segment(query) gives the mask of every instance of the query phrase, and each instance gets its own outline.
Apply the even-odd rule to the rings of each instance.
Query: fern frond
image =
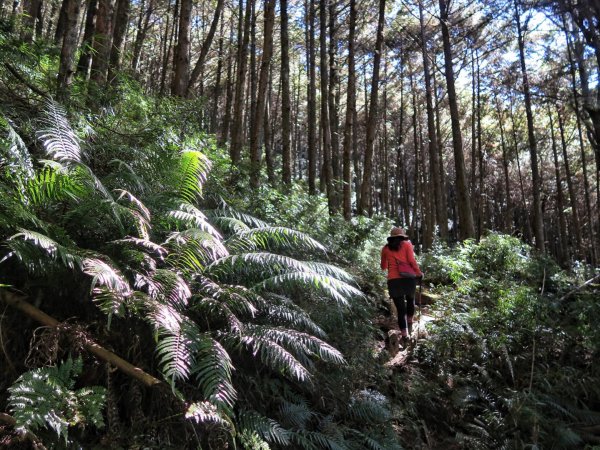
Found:
[[[202,272],[208,264],[217,259],[227,256],[228,252],[219,239],[204,231],[197,229],[189,229],[179,232],[171,233],[165,244],[170,246],[171,250],[168,261],[172,266],[184,272],[189,273]]]
[[[13,126],[10,121],[0,116],[0,126],[7,129],[6,142],[7,145],[0,145],[0,167],[6,167],[9,173],[14,174],[20,186],[34,176],[33,164],[28,150],[23,140]]]
[[[159,260],[163,261],[168,254],[168,250],[164,248],[164,247],[149,240],[132,237],[125,238],[113,241],[110,243],[121,245],[131,246],[136,248],[140,248],[146,251],[151,254]]]
[[[305,449],[318,449],[341,450],[348,450],[348,448],[337,440],[323,433],[312,431],[303,430],[294,432],[291,436],[291,441],[299,445]]]
[[[190,203],[183,202],[179,204],[177,209],[168,212],[168,216],[173,218],[184,225],[187,228],[196,228],[208,233],[215,238],[220,240],[222,237],[219,232],[215,229],[204,214],[200,210]]]
[[[47,273],[52,267],[49,261],[61,263],[65,267],[69,269],[82,268],[83,260],[76,250],[61,245],[52,239],[45,235],[31,230],[20,229],[20,232],[12,236],[7,240],[6,244],[12,251],[7,257],[13,255],[19,259],[31,273]]]
[[[277,373],[281,373],[290,378],[301,382],[310,381],[311,375],[304,365],[294,357],[295,356],[282,346],[268,338],[260,328],[254,327],[246,327],[239,333],[222,332],[223,343],[234,348],[245,348],[251,351],[253,356],[259,355],[261,362],[268,367]]]
[[[168,304],[180,310],[186,307],[191,296],[191,292],[187,283],[183,278],[173,271],[166,269],[157,269],[153,275],[150,295],[168,302]]]
[[[307,288],[311,288],[333,299],[339,304],[346,307],[350,298],[363,296],[362,292],[355,288],[345,283],[330,277],[317,274],[310,272],[299,271],[282,274],[266,279],[250,288],[258,292],[269,291],[289,291],[290,289]]]
[[[112,314],[121,315],[123,311],[123,304],[132,295],[132,291],[127,281],[118,270],[100,259],[90,258],[86,258],[83,262],[83,272],[92,276],[91,291],[95,300],[99,303],[100,309],[106,314]]]
[[[74,360],[69,358],[63,364],[56,366],[39,368],[22,374],[8,390],[10,392],[9,405],[17,424],[18,429],[34,432],[41,428],[50,428],[67,442],[69,426],[91,424],[99,428],[104,427],[102,412],[105,400],[105,388],[98,386],[73,391],[75,380],[80,374],[83,366],[81,358]]]
[[[280,407],[280,416],[295,429],[305,429],[308,422],[314,418],[316,414],[308,405],[307,401],[295,402],[283,401]]]
[[[82,153],[79,140],[69,123],[66,117],[66,112],[64,108],[53,100],[50,99],[45,102],[44,110],[40,121],[42,128],[37,134],[39,140],[41,141],[46,152],[51,158],[57,161],[69,163],[82,163]]]
[[[327,251],[324,246],[306,234],[289,228],[283,227],[264,226],[259,228],[254,228],[246,231],[242,231],[237,234],[240,239],[246,239],[255,243],[261,248],[266,250],[273,249],[286,249],[296,251],[313,251],[317,250],[323,252]]]
[[[196,356],[194,364],[190,371],[195,375],[204,398],[214,404],[224,409],[230,413],[234,405],[237,395],[231,380],[231,374],[233,369],[233,365],[230,356],[220,343],[214,340],[207,332],[201,335],[196,344]]]
[[[234,272],[248,274],[253,273],[258,276],[266,274],[278,274],[289,271],[310,272],[310,270],[303,262],[290,257],[273,253],[261,252],[255,252],[236,255],[232,255],[221,258],[210,264],[206,269],[206,273],[225,274],[231,276]]]
[[[197,202],[197,197],[201,195],[204,182],[206,181],[207,173],[210,167],[210,162],[201,152],[197,151],[186,150],[181,153],[180,158],[180,164],[176,174],[176,187],[179,197],[190,204]]]
[[[381,394],[368,391],[363,391],[353,397],[351,402],[347,408],[347,416],[361,423],[369,423],[374,424],[386,422],[390,418],[390,414],[387,399]]]
[[[124,198],[133,206],[128,208],[135,223],[138,232],[141,238],[145,240],[149,240],[150,220],[151,222],[150,212],[144,204],[132,194],[126,190],[116,189],[115,191],[119,193],[117,200],[118,201]]]
[[[195,363],[195,354],[201,341],[201,335],[195,324],[186,318],[182,318],[178,329],[171,328],[169,329],[163,328],[159,330],[159,337],[156,349],[158,359],[161,370],[164,376],[170,383],[174,383],[175,381],[188,379],[191,372],[191,368]]]
[[[71,200],[76,202],[86,195],[87,191],[86,187],[78,173],[70,170],[59,163],[52,161],[42,161],[45,166],[27,181],[26,188],[27,197],[34,206],[42,206],[51,202],[58,202],[67,200]]]
[[[198,290],[206,297],[221,305],[226,305],[233,312],[242,316],[253,317],[256,315],[257,311],[255,304],[262,301],[264,304],[264,299],[260,301],[260,296],[242,286],[228,285],[215,282],[209,278],[199,274],[196,279]],[[203,301],[195,302],[192,307],[199,310],[203,309]]]
[[[235,219],[240,222],[251,228],[258,228],[267,227],[270,225],[265,222],[257,218],[250,215],[233,209],[226,205],[221,208],[214,210],[208,212],[211,218],[217,221],[221,221],[227,218]]]
[[[313,335],[323,338],[327,336],[324,330],[316,324],[304,310],[296,305],[287,297],[271,293],[265,293],[265,297],[268,301],[264,303],[261,308],[261,312],[269,323],[276,325],[287,325],[291,327],[309,332]]]
[[[217,408],[217,407],[209,402],[203,401],[205,402],[197,402],[190,405],[185,414],[186,418],[194,421],[197,423],[207,425],[216,425],[228,428],[231,426],[230,422]]]
[[[342,269],[333,265],[319,262],[311,261],[304,261],[305,266],[309,268],[312,271],[316,273],[331,277],[349,284],[354,284],[355,282],[354,278],[349,273]]]
[[[256,325],[247,325],[245,332],[261,336],[286,348],[292,350],[296,356],[302,359],[312,356],[317,356],[324,361],[343,365],[345,361],[342,355],[338,350],[321,340],[306,333],[288,329]]]
[[[237,421],[239,430],[245,430],[252,433],[256,433],[268,442],[283,446],[288,446],[290,443],[290,439],[291,433],[274,420],[264,416],[255,411],[242,410],[238,414],[238,419]]]

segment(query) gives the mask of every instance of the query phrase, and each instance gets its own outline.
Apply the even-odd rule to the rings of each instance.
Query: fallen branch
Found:
[[[586,282],[572,290],[559,299],[559,302],[562,302],[575,293],[579,291],[590,284],[597,279],[600,278],[600,274],[599,274],[594,277],[586,281]]]
[[[124,373],[149,387],[153,387],[159,385],[166,385],[161,381],[113,353],[88,338],[84,343],[84,348],[102,360],[115,366]],[[61,325],[59,321],[27,302],[24,297],[21,297],[5,290],[0,290],[0,300],[9,305],[19,310],[35,320],[46,326],[53,327]],[[68,329],[70,325],[61,324]]]
[[[17,69],[13,67],[10,63],[5,62],[4,64],[7,69],[15,78],[26,86],[32,91],[37,94],[45,98],[49,97],[47,93],[41,90],[28,81],[24,76],[19,73]]]

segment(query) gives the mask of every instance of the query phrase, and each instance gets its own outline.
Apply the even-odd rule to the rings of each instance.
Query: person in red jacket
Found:
[[[387,239],[387,244],[381,250],[381,269],[387,272],[387,278],[388,292],[397,309],[398,315],[398,322],[404,345],[408,341],[408,337],[412,332],[413,319],[415,307],[414,303],[417,279],[421,279],[423,275],[415,259],[413,246],[404,230],[398,227],[393,227]]]

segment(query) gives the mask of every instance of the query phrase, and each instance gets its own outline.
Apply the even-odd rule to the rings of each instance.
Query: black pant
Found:
[[[415,303],[416,279],[401,278],[403,279],[394,279],[388,280],[388,291],[390,296],[394,302],[398,313],[398,321],[399,327],[403,336],[407,334],[408,325],[412,326],[415,309]]]

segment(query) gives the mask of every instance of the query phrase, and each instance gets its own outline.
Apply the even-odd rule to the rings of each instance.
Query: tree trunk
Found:
[[[244,93],[245,89],[248,48],[251,17],[252,13],[252,4],[254,0],[246,0],[245,13],[241,15],[241,3],[240,6],[240,18],[238,42],[237,67],[235,97],[233,109],[233,117],[231,127],[230,158],[234,167],[238,168],[241,158],[241,151],[243,140],[243,113]],[[243,30],[241,26],[242,15],[244,17],[243,22]]]
[[[100,85],[104,85],[106,82],[112,38],[112,21],[114,13],[114,0],[99,0],[96,22],[96,31],[94,36],[93,55],[90,78]]]
[[[308,20],[307,35],[308,68],[309,78],[307,98],[308,132],[307,142],[308,156],[308,182],[309,194],[316,195],[316,181],[317,151],[316,146],[317,142],[316,127],[316,74],[315,67],[316,63],[315,50],[315,8],[313,4],[313,0],[306,0],[306,6],[308,13]]]
[[[358,210],[359,214],[363,215],[370,212],[371,196],[371,181],[373,165],[373,153],[378,117],[378,100],[379,78],[381,55],[383,47],[383,32],[385,21],[385,8],[386,0],[379,0],[379,12],[373,69],[371,86],[369,116],[367,122],[366,142],[363,173],[363,178],[361,186],[361,199]]]
[[[90,64],[92,60],[92,52],[93,40],[95,32],[96,18],[98,0],[90,0],[87,11],[86,16],[85,28],[83,37],[81,54],[77,66],[77,73],[86,80],[89,78],[90,68]]]
[[[233,100],[233,83],[232,74],[233,72],[232,51],[230,47],[228,54],[227,67],[226,101],[222,124],[218,140],[219,147],[224,147],[226,144],[227,138],[229,134],[229,129],[231,118],[231,107]],[[233,42],[233,25],[230,28],[230,37],[228,41]]]
[[[354,54],[356,21],[357,14],[356,7],[356,0],[350,0],[349,32],[348,43],[348,78],[346,103],[347,107],[346,111],[344,132],[343,153],[343,212],[345,220],[349,221],[352,216],[351,196],[352,190],[351,160],[352,150],[352,132],[355,125],[353,120],[356,108],[356,79]]]
[[[327,55],[327,0],[320,0],[320,101],[320,124],[322,141],[323,169],[323,174],[328,202],[329,214],[335,213],[335,206],[333,188],[333,179],[331,133],[328,103],[329,94],[328,90],[329,86]]]
[[[285,187],[291,186],[292,174],[291,135],[291,112],[290,89],[289,73],[290,69],[289,56],[288,12],[288,0],[280,0],[281,28],[280,36],[281,48],[281,78],[282,100],[282,133],[281,137],[282,141],[282,181]]]
[[[430,174],[433,186],[433,195],[435,203],[435,223],[439,228],[440,235],[443,240],[447,240],[448,233],[447,226],[447,219],[444,212],[445,206],[442,199],[442,190],[439,176],[440,172],[440,168],[439,151],[437,146],[438,142],[436,131],[430,70],[426,44],[424,19],[422,2],[419,1],[420,34],[422,51],[423,67],[425,83],[426,106],[428,133],[428,150],[430,161]]]
[[[79,14],[81,5],[80,0],[64,0],[65,8],[65,32],[60,56],[59,69],[57,80],[57,97],[65,100],[68,96],[68,91],[73,79],[73,69],[75,54],[77,43],[77,27]]]
[[[550,109],[548,113],[554,165],[555,172],[556,192],[556,207],[558,215],[559,223],[558,248],[558,259],[561,265],[565,266],[569,258],[567,246],[567,234],[566,223],[564,215],[564,199],[557,152],[557,144],[555,135],[553,117]]]
[[[203,42],[198,60],[191,74],[189,82],[186,87],[186,93],[189,97],[190,92],[197,80],[204,65],[218,25],[224,4],[224,0],[218,0],[210,28]]]
[[[576,244],[575,255],[581,257],[584,253],[582,243],[582,238],[577,199],[573,182],[573,178],[570,166],[570,163],[567,151],[567,142],[565,136],[564,122],[561,114],[562,112],[559,108],[557,111],[559,130],[561,138],[561,142],[563,161],[565,168],[565,176],[569,193],[573,224],[573,228],[575,232]]]
[[[337,10],[336,11],[337,4],[334,0],[329,0],[329,33],[330,37],[329,44],[329,76],[328,103],[331,141],[332,193],[333,210],[336,212],[340,210],[341,204],[341,190],[340,161],[339,124],[338,105],[339,107],[339,76],[336,61],[336,56],[338,44],[336,28]]]
[[[452,54],[448,24],[449,15],[446,0],[439,0],[441,30],[442,31],[445,65],[445,72],[452,127],[452,132],[455,166],[458,209],[459,229],[459,236],[461,240],[474,237],[475,233],[473,219],[470,196],[468,191],[464,158],[462,134],[460,127],[460,120],[456,93],[454,72],[452,58]]]
[[[109,61],[109,72],[108,77],[109,83],[111,83],[119,70],[121,69],[123,49],[127,30],[129,24],[130,8],[130,0],[117,0],[117,5],[113,35]]]
[[[193,2],[192,0],[181,0],[179,17],[178,36],[174,54],[174,72],[171,89],[172,95],[181,97],[185,96],[189,77],[190,61],[190,33],[191,17]]]
[[[145,0],[143,0],[140,6],[140,15],[138,21],[136,36],[133,48],[132,63],[132,68],[135,72],[139,65],[141,55],[144,42],[150,27],[150,19],[154,9],[154,2],[151,0],[147,8],[145,10]]]
[[[530,92],[529,82],[526,68],[524,46],[524,39],[522,33],[518,4],[518,0],[514,0],[515,14],[519,51],[521,72],[523,80],[523,89],[528,129],[528,136],[532,178],[533,206],[533,228],[535,239],[535,246],[541,252],[545,252],[544,232],[544,228],[540,196],[541,180],[538,167],[538,156],[537,143],[535,135]]]
[[[270,65],[273,49],[273,32],[275,17],[275,6],[276,0],[266,0],[264,10],[264,27],[263,46],[256,104],[256,109],[253,115],[252,130],[250,138],[250,184],[252,188],[257,189],[260,185],[261,153],[261,148],[259,140],[260,136],[260,130],[263,125],[267,95],[267,91],[270,69]]]

